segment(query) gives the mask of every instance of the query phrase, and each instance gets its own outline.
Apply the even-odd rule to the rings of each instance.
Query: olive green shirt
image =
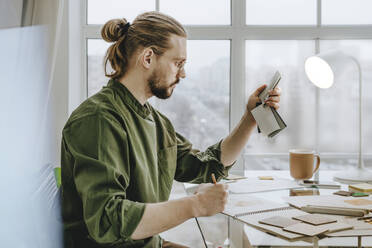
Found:
[[[212,172],[219,179],[227,175],[229,167],[225,168],[220,162],[220,142],[210,147],[204,152],[193,149],[191,143],[175,131],[170,121],[148,103],[141,105],[125,86],[118,81],[110,80],[107,86],[98,93],[85,101],[72,113],[63,130],[61,158],[62,176],[62,210],[64,225],[64,233],[65,247],[73,248],[90,247],[161,247],[161,240],[158,235],[142,240],[134,240],[130,238],[140,221],[147,203],[163,202],[168,200],[174,179],[181,182],[192,182],[196,183],[211,182]]]

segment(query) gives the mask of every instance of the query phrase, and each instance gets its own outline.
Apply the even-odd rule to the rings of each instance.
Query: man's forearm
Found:
[[[251,114],[246,112],[238,124],[230,134],[222,141],[221,146],[221,161],[224,166],[228,166],[235,162],[238,157],[245,146],[250,136],[256,125]]]
[[[190,196],[179,199],[158,203],[153,203],[147,204],[143,215],[141,220],[136,229],[132,235],[132,239],[142,239],[147,238],[160,233],[178,225],[186,221],[187,220],[196,216],[195,209],[197,201],[195,196]]]

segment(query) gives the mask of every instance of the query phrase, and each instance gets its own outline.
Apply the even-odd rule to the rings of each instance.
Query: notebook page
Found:
[[[228,200],[223,213],[230,216],[237,216],[253,212],[264,211],[275,209],[288,207],[288,204],[283,203],[279,203],[261,198],[249,195],[245,195],[241,194],[237,195],[231,194],[228,196]]]

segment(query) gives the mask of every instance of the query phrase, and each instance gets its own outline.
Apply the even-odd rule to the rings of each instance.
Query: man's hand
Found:
[[[257,103],[260,102],[259,95],[267,86],[262,84],[249,98],[246,106],[246,110],[241,120],[229,135],[222,141],[221,146],[221,161],[224,166],[229,166],[235,162],[238,158],[245,146],[250,136],[256,125],[256,122],[251,112],[256,106]],[[269,92],[269,96],[265,103],[269,106],[277,109],[279,108],[279,104],[281,92],[280,88],[276,87],[275,89]]]
[[[195,217],[204,216],[210,216],[214,215],[223,211],[227,201],[228,193],[227,188],[229,187],[225,184],[203,184],[199,186],[195,196],[197,200],[196,199],[195,212]]]
[[[141,220],[131,236],[131,238],[135,240],[147,238],[165,231],[182,223],[190,218],[202,216],[210,216],[222,212],[227,201],[227,185],[221,184],[203,184],[198,187],[197,192],[193,195],[182,198],[156,203],[147,203]]]
[[[267,86],[266,85],[262,85],[254,91],[254,93],[249,97],[248,102],[246,106],[246,113],[250,118],[253,123],[255,123],[255,121],[251,113],[251,111],[255,108],[257,103],[261,102],[258,96]],[[267,100],[265,102],[267,105],[276,109],[280,108],[279,104],[280,100],[281,90],[278,86],[275,89],[269,92],[269,96]]]

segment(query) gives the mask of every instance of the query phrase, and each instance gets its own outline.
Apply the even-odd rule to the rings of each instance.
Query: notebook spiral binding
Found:
[[[288,207],[272,208],[274,209],[261,210],[250,212],[243,213],[235,215],[236,218],[248,215],[252,215],[257,214],[269,212],[279,211],[290,210],[295,208],[291,206],[286,206]]]

